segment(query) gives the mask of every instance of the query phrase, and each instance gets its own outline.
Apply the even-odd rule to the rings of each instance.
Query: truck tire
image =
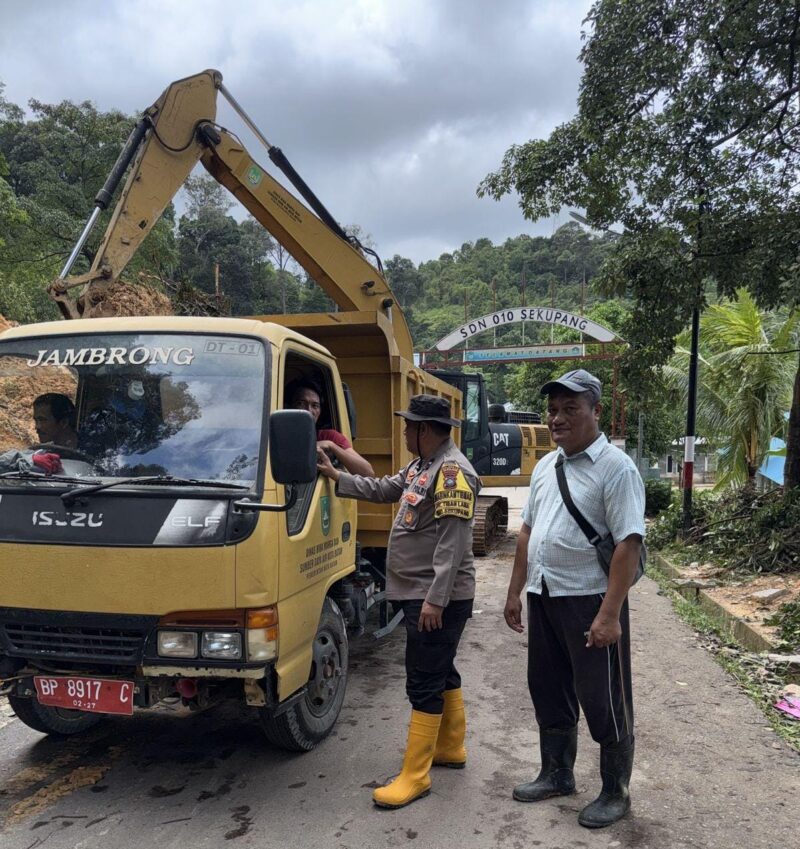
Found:
[[[41,705],[35,698],[24,698],[9,694],[8,699],[11,706],[18,719],[34,730],[47,734],[61,736],[69,736],[82,733],[96,726],[103,719],[102,715],[76,710],[70,710]]]
[[[347,685],[349,652],[345,620],[340,610],[330,598],[325,598],[321,616],[314,641],[311,671],[304,696],[282,713],[271,717],[265,709],[260,709],[261,723],[267,738],[272,744],[289,751],[302,752],[310,751],[332,731],[341,710]]]

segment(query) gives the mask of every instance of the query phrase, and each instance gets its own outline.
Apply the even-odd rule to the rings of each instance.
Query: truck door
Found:
[[[315,481],[300,486],[296,503],[285,515],[286,527],[286,554],[282,553],[282,561],[290,566],[281,572],[281,598],[302,591],[321,582],[327,585],[334,574],[352,570],[355,560],[356,501],[334,497],[334,483],[319,475]],[[279,407],[289,407],[292,401],[286,389],[299,381],[313,385],[318,391],[321,408],[308,411],[317,419],[317,430],[334,429],[350,440],[350,430],[341,383],[331,363],[291,343],[284,350],[280,372]]]

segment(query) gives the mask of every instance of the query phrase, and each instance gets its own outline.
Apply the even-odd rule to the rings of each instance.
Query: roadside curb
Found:
[[[689,586],[685,587],[675,586],[675,590],[686,598],[694,598],[702,609],[726,628],[731,635],[746,649],[756,652],[777,652],[777,645],[712,597],[702,588]],[[660,553],[655,551],[648,553],[659,570],[669,577],[675,579],[680,579],[685,577],[677,566]]]

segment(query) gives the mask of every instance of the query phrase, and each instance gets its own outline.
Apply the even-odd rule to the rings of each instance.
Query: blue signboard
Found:
[[[585,346],[581,344],[530,346],[464,350],[463,355],[464,362],[504,361],[582,357],[585,353]]]

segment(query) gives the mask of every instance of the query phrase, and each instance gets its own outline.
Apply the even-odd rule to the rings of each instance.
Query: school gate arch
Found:
[[[618,364],[622,346],[628,344],[612,330],[584,316],[554,307],[516,307],[503,309],[465,322],[438,341],[433,348],[420,354],[420,365],[427,370],[455,368],[460,370],[465,365],[491,364],[528,361],[552,361],[560,359],[581,360],[613,360],[613,372],[611,395],[611,438],[623,437],[626,429],[624,395],[618,391]],[[546,345],[460,349],[456,351],[451,350],[481,333],[523,322],[535,322],[573,330],[591,338],[599,348],[599,353],[586,354],[583,342]]]
[[[500,310],[466,322],[438,341],[434,346],[437,351],[449,351],[458,344],[466,341],[474,336],[484,332],[513,324],[529,321],[571,329],[591,337],[601,343],[622,342],[621,338],[610,329],[583,316],[553,307],[518,307]]]

